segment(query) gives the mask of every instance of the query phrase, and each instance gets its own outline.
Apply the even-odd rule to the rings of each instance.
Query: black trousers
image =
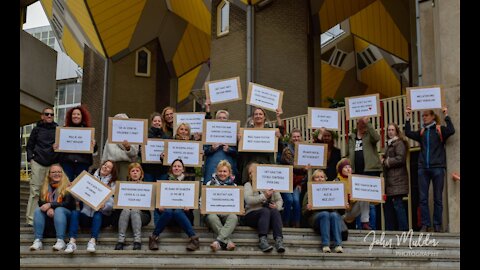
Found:
[[[266,207],[262,207],[261,209],[252,211],[245,215],[245,223],[246,225],[257,229],[259,236],[267,235],[270,228],[273,230],[273,238],[279,237],[283,237],[282,230],[282,226],[283,226],[280,212],[275,208],[274,209]]]

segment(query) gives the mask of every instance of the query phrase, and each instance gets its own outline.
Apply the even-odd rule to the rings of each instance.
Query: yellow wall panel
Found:
[[[351,32],[354,34],[384,50],[397,56],[406,61],[409,61],[408,47],[408,43],[381,2],[378,0],[351,17],[350,20]]]
[[[173,59],[173,63],[177,77],[179,77],[186,72],[204,62],[207,61],[210,56],[210,37],[192,25],[190,23],[185,30],[184,34],[178,46]]]
[[[53,14],[52,8],[53,0],[41,0],[40,2],[45,12],[47,17],[50,19],[52,18],[52,12]]]
[[[206,34],[210,36],[211,30],[211,14],[208,10],[203,1],[195,0],[184,0],[180,1],[176,0],[171,0],[170,3],[172,11],[184,19],[188,22],[192,24]]]
[[[178,79],[178,89],[177,102],[180,102],[187,98],[191,91],[197,77],[201,68],[201,65],[198,66]]]
[[[77,64],[82,67],[83,67],[83,47],[80,47],[80,46],[72,34],[68,27],[64,27],[63,32],[62,42],[65,48],[66,52],[67,55]]]
[[[334,97],[337,91],[345,76],[346,72],[344,70],[330,66],[329,64],[321,62],[321,66],[321,95],[322,99],[321,103],[323,107],[329,107],[329,102],[325,100],[328,97]]]
[[[319,12],[319,18],[321,31],[322,33],[351,16],[375,1],[376,0],[325,0],[322,5]]]
[[[367,89],[365,94],[371,94],[380,93],[380,97],[383,98],[391,97],[400,95],[400,84],[399,79],[391,69],[387,62],[383,59],[382,59],[370,66],[360,71],[360,81],[367,85]]]

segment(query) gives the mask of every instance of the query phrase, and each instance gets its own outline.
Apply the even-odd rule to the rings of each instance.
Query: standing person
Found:
[[[58,162],[58,154],[54,152],[53,145],[55,142],[55,136],[57,124],[54,121],[54,112],[52,108],[49,107],[42,109],[41,120],[37,122],[31,133],[26,146],[27,158],[27,162],[30,162],[31,172],[29,200],[26,211],[26,222],[27,226],[33,226],[34,213],[39,197],[42,184],[50,165]]]
[[[250,163],[271,164],[275,164],[274,153],[248,152],[242,152],[240,155],[241,160],[240,163],[240,169],[242,172],[242,183],[249,182],[248,169]],[[264,109],[260,108],[254,108],[251,118],[253,119],[253,123],[249,123],[247,120],[246,128],[269,128],[269,125],[267,123],[266,113]],[[280,116],[283,112],[281,108],[276,110],[276,115],[278,124],[279,132],[276,132],[276,137],[280,138],[284,132],[285,129],[283,125],[283,121],[281,120]],[[281,143],[279,138],[279,140],[279,146]]]
[[[141,228],[149,223],[151,219],[151,215],[150,211],[146,210],[130,209],[122,209],[119,219],[118,224],[118,228],[119,232],[118,241],[115,247],[115,250],[123,250],[125,243],[125,236],[128,225],[130,220],[132,229],[134,235],[133,250],[141,250]],[[129,174],[127,180],[139,183],[143,181],[144,174],[141,165],[138,163],[131,163],[128,167]]]
[[[97,212],[85,203],[80,211],[76,210],[72,211],[69,229],[70,239],[65,250],[66,253],[72,253],[77,249],[76,240],[78,237],[78,231],[79,225],[83,228],[91,227],[91,238],[87,244],[86,250],[92,253],[96,251],[96,245],[101,228],[111,226],[114,218],[112,217],[114,201],[113,194],[100,208]],[[117,170],[113,161],[107,160],[101,165],[100,169],[97,169],[93,175],[113,190],[115,190],[115,186],[117,178]]]
[[[446,164],[446,157],[445,144],[447,139],[456,132],[449,116],[447,107],[441,108],[445,118],[446,126],[440,125],[440,118],[431,110],[426,110],[422,112],[423,128],[417,131],[412,131],[410,124],[411,109],[407,106],[406,112],[405,135],[421,144],[421,152],[418,158],[418,172],[419,194],[419,201],[421,212],[421,218],[422,226],[420,231],[424,232],[430,230],[431,224],[430,213],[428,205],[428,193],[431,181],[433,184],[434,206],[434,212],[433,223],[435,232],[441,232],[443,207],[442,196],[444,187],[444,183]]]
[[[173,137],[173,124],[175,109],[172,107],[168,106],[163,109],[161,114],[162,116],[162,130],[164,134],[164,139],[172,139]]]
[[[248,169],[249,181],[244,186],[245,212],[246,210],[245,221],[246,225],[257,229],[259,240],[259,248],[264,252],[270,252],[273,248],[268,242],[267,235],[271,227],[273,231],[273,236],[275,240],[275,247],[277,252],[281,253],[285,252],[285,248],[283,242],[282,221],[280,212],[283,208],[283,201],[280,193],[271,189],[264,191],[253,191],[252,182],[252,178],[254,173],[254,165],[257,163],[251,163]]]
[[[157,180],[161,180],[163,175],[164,177],[167,172],[167,168],[161,164],[143,163],[141,164],[145,174],[144,181],[149,182],[154,182]],[[159,112],[155,112],[150,115],[151,125],[148,131],[148,138],[162,139],[165,137],[164,133],[162,129],[162,116]],[[139,152],[139,157],[141,151],[145,151],[142,146]]]
[[[312,210],[312,205],[308,203],[308,192],[303,199],[303,211],[304,217],[308,220],[309,224],[315,231],[319,231],[321,235],[322,247],[322,251],[325,253],[331,253],[330,244],[332,238],[334,241],[334,251],[337,253],[343,253],[341,229],[342,227],[342,221],[341,214],[343,214],[344,210],[327,209],[321,210]],[[327,176],[323,170],[318,169],[313,172],[311,179],[311,183],[326,182],[327,180]]]
[[[168,209],[161,207],[153,210],[158,213],[159,218],[155,223],[155,229],[149,237],[149,250],[159,250],[158,244],[159,236],[168,225],[171,225],[176,227],[180,226],[188,236],[190,240],[186,248],[189,251],[194,251],[200,248],[199,237],[192,226],[193,222],[193,210],[188,208],[178,209]],[[169,180],[178,181],[186,181],[184,173],[185,168],[182,159],[177,159],[173,161],[169,170]]]
[[[334,135],[333,131],[324,128],[320,128],[315,131],[313,135],[313,143],[323,143],[327,144],[327,167],[325,170],[326,176],[327,174],[327,179],[335,179],[337,175],[336,165],[340,161],[341,157],[341,150],[334,145]]]
[[[362,117],[357,120],[357,126],[348,137],[348,146],[346,149],[346,155],[350,160],[353,173],[362,175],[379,176],[382,169],[376,144],[380,139],[380,135],[375,130],[369,120],[369,117]],[[366,223],[362,221],[362,229],[367,230],[376,229],[377,226],[376,221],[376,208],[374,205],[370,205],[370,211],[369,222]]]
[[[238,216],[235,214],[208,214],[206,217],[206,223],[214,232],[217,235],[215,240],[211,243],[210,247],[214,252],[220,249],[225,249],[231,251],[233,251],[236,247],[235,243],[230,239],[230,237],[238,223]],[[221,160],[217,166],[217,172],[212,176],[211,180],[206,183],[206,186],[237,186],[235,183],[235,177],[232,173],[232,168],[230,163],[225,160]]]
[[[70,182],[74,181],[77,176],[83,171],[88,171],[88,169],[93,163],[93,155],[88,153],[60,153],[59,157],[60,161],[60,165],[62,166],[70,181]],[[72,108],[71,108],[66,112],[65,121],[65,127],[91,127],[91,119],[89,111],[83,106],[77,106]],[[94,139],[92,138],[91,144],[94,145],[94,152],[98,151],[97,150],[97,146]],[[58,149],[58,145],[54,143],[54,149]]]
[[[282,198],[284,202],[284,210],[282,215],[284,227],[290,227],[290,225],[293,227],[300,228],[301,208],[300,196],[302,191],[302,180],[307,176],[307,170],[304,168],[293,168],[293,193],[281,193]],[[282,153],[281,159],[281,163],[287,165],[293,165],[295,157],[295,143],[303,141],[300,130],[296,128],[291,130],[290,140],[288,144],[284,149]]]
[[[238,182],[237,156],[238,156],[237,148],[238,147],[215,143],[211,145],[204,145],[203,147],[205,159],[203,181],[203,183],[207,183],[212,177],[215,172],[217,164],[222,160],[228,161],[231,165],[233,170],[232,172]],[[216,111],[215,118],[217,120],[225,121],[229,120],[229,115],[228,111],[222,110]],[[208,113],[210,110],[209,105],[206,106]],[[209,119],[208,114],[205,119]],[[206,102],[209,103],[209,101]]]
[[[69,185],[69,181],[61,166],[58,164],[52,164],[47,170],[41,189],[40,196],[38,202],[38,206],[35,210],[33,223],[35,240],[29,249],[33,251],[42,249],[42,241],[45,228],[48,227],[54,226],[57,240],[52,250],[59,251],[65,249],[65,244],[64,240],[67,227],[67,222],[71,215],[71,211],[75,209],[75,200],[66,189]]]
[[[128,141],[124,140],[122,144],[111,143],[107,141],[104,147],[102,156],[101,163],[105,162],[107,160],[111,160],[115,162],[118,169],[118,179],[122,181],[128,178],[129,172],[129,164],[137,161],[137,158],[139,149],[139,145],[131,145]],[[121,118],[128,119],[129,117],[124,113],[120,113],[113,116],[116,118]]]
[[[387,138],[384,155],[381,156],[381,162],[383,166],[385,183],[386,201],[384,205],[386,229],[390,230],[408,231],[407,215],[403,201],[403,197],[408,196],[409,188],[408,173],[406,163],[406,158],[408,151],[408,143],[402,132],[400,130],[397,124],[393,123],[390,123],[387,128]],[[396,229],[395,223],[399,223]]]

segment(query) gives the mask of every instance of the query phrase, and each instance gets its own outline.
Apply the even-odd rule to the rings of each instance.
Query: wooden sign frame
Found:
[[[208,186],[202,185],[202,189],[201,206],[200,213],[203,214],[219,214],[226,215],[230,214],[243,215],[245,214],[244,205],[244,187],[242,186]],[[238,212],[207,212],[206,209],[206,196],[207,192],[205,191],[208,189],[238,189],[240,194],[239,195],[239,199],[240,211]]]
[[[194,203],[194,207],[188,209],[198,209],[199,205],[198,206],[199,198],[199,191],[200,185],[199,181],[184,181],[164,180],[160,180],[155,184],[157,185],[155,207],[158,208],[162,207],[166,209],[184,209],[184,206],[162,206],[160,205],[161,197],[161,185],[164,184],[182,184],[180,185],[189,184],[194,184],[194,197],[193,201]]]
[[[154,210],[155,206],[155,200],[156,188],[156,183],[148,182],[144,182],[124,181],[116,181],[114,197],[114,209],[131,209],[150,210]],[[151,185],[152,187],[152,192],[150,206],[148,207],[128,206],[118,206],[118,202],[119,196],[120,186],[123,184],[132,184],[147,185]]]
[[[112,132],[113,122],[114,120],[125,121],[143,122],[143,140],[142,142],[136,141],[128,141],[130,145],[131,144],[145,144],[148,136],[148,119],[126,118],[121,118],[109,117],[108,120],[108,143],[118,144],[122,144],[124,142],[122,141],[113,141],[112,138]]]
[[[173,115],[173,136],[175,137],[178,127],[181,123],[185,123],[189,124],[190,128],[190,135],[192,136],[194,132],[192,130],[191,124],[187,122],[183,122],[177,123],[177,116],[178,114],[185,115],[203,115],[202,123],[202,127],[200,131],[198,132],[202,132],[203,130],[203,122],[205,119],[206,112],[175,112]]]
[[[346,115],[346,120],[352,120],[361,118],[366,117],[377,117],[381,115],[381,112],[379,95],[378,93],[376,94],[362,95],[358,96],[346,97],[345,100],[345,104],[346,112],[345,117]],[[376,103],[377,113],[375,114],[366,115],[362,116],[350,117],[350,106],[348,105],[351,98],[352,99],[356,99],[370,97],[372,96],[376,96]]]
[[[60,148],[60,136],[61,130],[76,130],[85,131],[90,130],[91,134],[90,137],[90,141],[89,146],[90,144],[90,148],[88,151],[84,150],[64,150],[60,149],[54,150],[54,152],[73,153],[85,153],[92,154],[94,151],[94,146],[91,142],[95,137],[95,128],[89,127],[61,127],[57,126],[56,128],[55,137],[55,144],[57,144]]]
[[[176,143],[198,144],[199,154],[199,158],[198,156],[199,163],[197,164],[184,163],[185,168],[186,167],[202,167],[203,165],[203,145],[201,141],[178,140],[177,140],[165,140],[164,148],[164,152],[163,165],[168,166],[172,165],[168,162],[168,149],[169,143],[175,142]],[[185,162],[183,159],[181,160]]]
[[[278,190],[274,189],[274,191],[290,193],[294,192],[293,191],[293,166],[289,165],[284,165],[264,164],[254,164],[253,167],[254,172],[255,172],[252,177],[252,187],[254,191],[263,191],[268,189],[258,189],[257,186],[257,175],[258,173],[257,168],[260,167],[274,167],[289,168],[289,189],[287,190]]]
[[[239,136],[237,136],[240,130],[240,121],[236,120],[220,121],[222,120],[209,120],[205,119],[204,121],[202,135],[202,143],[205,145],[211,145],[217,142],[207,142],[207,124],[210,123],[227,123],[225,122],[231,123],[235,123],[237,124],[235,136],[235,143],[223,143],[221,144],[232,146],[237,146],[238,141],[237,138]]]
[[[276,110],[281,108],[283,103],[283,99],[284,91],[276,89],[262,85],[250,82],[249,81],[247,96],[246,104],[256,107],[262,108],[266,110],[276,112]],[[278,104],[277,108],[275,109],[270,108],[265,106],[253,103],[250,101],[252,94],[253,87],[254,85],[262,88],[266,88],[266,89],[271,91],[278,92],[279,93],[279,97]]]
[[[377,203],[384,203],[383,196],[385,193],[385,187],[384,178],[382,177],[355,174],[351,174],[348,178],[349,191],[351,195],[351,200],[362,201],[372,202]],[[381,199],[379,200],[362,198],[360,197],[354,197],[353,190],[352,176],[353,177],[362,177],[360,178],[379,180],[381,181]]]
[[[322,166],[310,165],[312,168],[321,168],[323,169],[327,167],[328,148],[328,144],[322,143],[312,143],[296,142],[295,145],[294,162],[294,166],[297,167],[303,167],[309,165],[307,164],[303,164],[299,165],[298,163],[299,151],[299,145],[305,145],[317,147],[319,146],[323,146],[324,148],[323,164]]]
[[[309,181],[307,182],[308,188],[308,203],[312,206],[312,210],[333,209],[346,209],[347,207],[348,200],[347,191],[347,186],[344,182],[340,181],[336,181],[316,182]],[[313,204],[313,185],[321,185],[323,184],[334,184],[343,185],[344,201],[344,206],[330,206],[314,207]]]
[[[148,160],[146,158],[146,148],[149,141],[153,141],[164,142],[164,150],[165,148],[166,143],[167,143],[165,139],[148,138],[145,145],[142,146],[141,156],[142,158],[142,163],[155,164],[161,164],[162,166],[163,162],[159,159],[158,161],[154,161]]]
[[[80,200],[90,207],[96,211],[100,210],[100,206],[104,204],[114,193],[114,192],[109,186],[105,184],[99,179],[84,170],[75,179],[67,189],[67,190],[71,195]],[[91,203],[73,190],[72,190],[81,180],[86,175],[87,175],[93,180],[97,182],[106,188],[110,191],[106,197],[96,206]]]
[[[242,91],[241,87],[240,78],[238,75],[237,77],[233,77],[231,78],[218,80],[205,82],[204,87],[205,89],[206,99],[211,101],[211,104],[218,104],[230,102],[235,101],[242,100]],[[210,91],[214,89],[210,89],[210,85],[214,83],[219,83],[223,82],[232,81],[233,80],[237,81],[236,82],[237,88],[237,94],[238,98],[228,99],[223,100],[219,101],[212,101]]]
[[[322,128],[325,126],[313,126],[312,119],[312,115],[314,110],[329,111],[333,111],[337,112],[337,115],[338,123],[336,128],[326,127],[325,128],[328,130],[340,130],[341,124],[341,122],[340,113],[338,109],[325,108],[313,107],[308,107],[307,122],[307,128],[310,129],[315,129]]]
[[[274,130],[276,134],[277,130],[278,132],[278,128],[240,128],[241,139],[240,140],[238,144],[238,152],[259,152],[270,153],[274,153],[278,152],[278,137],[274,135],[275,139],[274,147],[273,151],[267,150],[258,150],[254,151],[247,149],[249,150],[245,150],[243,141],[245,137],[244,131],[247,130],[254,130],[263,131]]]
[[[440,110],[444,107],[446,107],[446,103],[445,90],[443,86],[441,85],[431,85],[429,86],[407,87],[406,90],[406,97],[407,99],[406,106],[412,108],[411,99],[411,91],[433,88],[440,88],[441,104],[442,108],[431,108],[413,109],[410,110],[414,111],[433,110]]]

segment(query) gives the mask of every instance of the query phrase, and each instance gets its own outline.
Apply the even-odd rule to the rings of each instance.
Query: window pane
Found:
[[[82,93],[81,88],[81,84],[76,84],[75,87],[74,99],[74,103],[81,103],[81,95]]]
[[[65,88],[62,84],[62,86],[59,86],[58,91],[58,105],[64,105],[65,103]]]
[[[64,125],[65,113],[65,108],[60,108],[59,110],[58,108],[57,117],[57,121],[56,121],[59,126],[63,126]]]
[[[43,39],[47,39],[48,37],[48,32],[41,32],[41,37],[42,41]]]
[[[74,95],[73,91],[74,93],[74,86],[72,85],[67,85],[66,90],[66,104],[73,104]]]
[[[229,4],[227,1],[223,7],[222,6],[221,15],[221,32],[224,32],[229,30]]]

